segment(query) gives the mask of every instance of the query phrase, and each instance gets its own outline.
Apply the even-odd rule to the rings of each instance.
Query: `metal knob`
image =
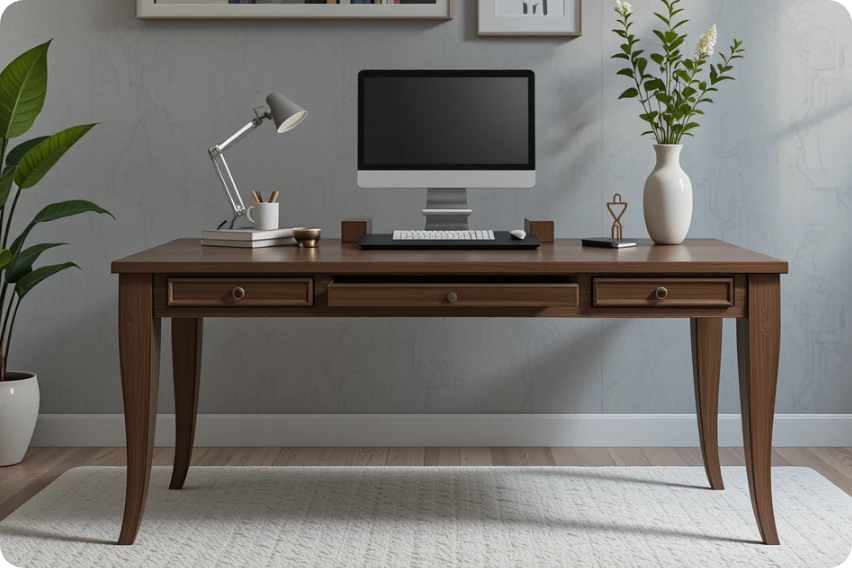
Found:
[[[235,287],[232,291],[232,297],[236,300],[241,300],[245,297],[246,293],[244,289],[241,287]]]
[[[657,287],[655,294],[657,299],[661,300],[665,300],[668,296],[668,290],[664,287],[659,287],[658,289]]]
[[[450,303],[456,303],[458,300],[458,295],[452,292],[447,295],[447,301]]]

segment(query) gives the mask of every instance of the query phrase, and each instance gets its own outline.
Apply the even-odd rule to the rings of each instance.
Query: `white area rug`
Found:
[[[20,568],[187,567],[360,567],[459,566],[682,567],[687,566],[833,568],[844,562],[852,547],[852,499],[812,469],[774,468],[775,502],[782,547],[760,546],[743,468],[724,468],[725,492],[710,491],[702,468],[252,468],[192,468],[185,491],[167,491],[171,468],[155,468],[146,513],[136,546],[122,548],[108,544],[118,537],[124,494],[124,468],[80,468],[67,473],[0,524],[0,547],[7,559]]]

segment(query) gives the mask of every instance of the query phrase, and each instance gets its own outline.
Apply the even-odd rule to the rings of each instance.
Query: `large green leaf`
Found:
[[[12,255],[10,251],[4,249],[0,249],[0,269],[5,268],[10,263],[12,259]]]
[[[111,213],[89,201],[79,200],[72,200],[48,205],[39,212],[33,220],[31,225],[52,221],[88,212],[92,212],[109,215],[114,218]]]
[[[15,170],[14,168],[9,168],[0,178],[0,207],[4,207],[10,194],[14,178]]]
[[[631,98],[635,98],[639,96],[639,91],[635,88],[630,88],[623,92],[619,98],[620,99]]]
[[[49,138],[47,135],[42,137],[38,137],[23,143],[19,145],[9,152],[6,158],[5,169],[16,167],[29,150],[41,143]]]
[[[23,298],[27,294],[37,285],[48,278],[69,268],[80,268],[74,262],[68,262],[63,264],[42,267],[33,271],[22,278],[15,287],[15,291],[19,298]]]
[[[27,152],[17,167],[15,175],[15,183],[23,189],[32,187],[38,183],[69,149],[87,133],[95,124],[84,125],[72,127],[47,138]]]
[[[0,138],[10,139],[20,136],[30,129],[44,106],[48,80],[47,57],[50,41],[28,51],[10,63],[0,74]]]
[[[20,252],[11,262],[5,272],[5,278],[7,283],[16,283],[25,276],[33,271],[33,265],[43,252],[64,245],[68,243],[44,243],[26,249]]]
[[[9,250],[11,251],[13,256],[17,256],[20,252],[27,237],[31,231],[37,224],[54,221],[60,219],[90,212],[109,215],[114,218],[114,216],[106,210],[88,201],[80,200],[73,200],[53,204],[45,207],[37,214],[33,220],[13,243]]]

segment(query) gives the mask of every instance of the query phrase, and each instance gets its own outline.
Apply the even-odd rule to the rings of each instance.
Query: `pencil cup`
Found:
[[[249,221],[253,224],[255,229],[262,230],[275,230],[279,228],[279,203],[256,203],[248,208],[247,214]]]

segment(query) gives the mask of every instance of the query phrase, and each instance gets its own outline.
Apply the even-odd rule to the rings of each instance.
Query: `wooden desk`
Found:
[[[537,251],[360,251],[356,246],[325,239],[318,249],[272,248],[255,250],[202,247],[196,239],[175,241],[112,263],[112,272],[119,274],[119,333],[128,461],[126,504],[119,544],[134,543],[144,511],[151,469],[158,390],[161,318],[171,318],[177,433],[171,489],[182,489],[187,474],[193,445],[198,402],[203,317],[527,317],[550,318],[680,318],[690,320],[697,413],[702,452],[710,487],[723,489],[718,453],[717,422],[723,318],[736,318],[745,454],[753,508],[763,543],[778,544],[771,492],[770,460],[780,341],[780,275],[787,273],[788,263],[715,240],[691,240],[681,246],[655,247],[643,241],[638,248],[619,251],[582,248],[578,240],[560,240]]]

